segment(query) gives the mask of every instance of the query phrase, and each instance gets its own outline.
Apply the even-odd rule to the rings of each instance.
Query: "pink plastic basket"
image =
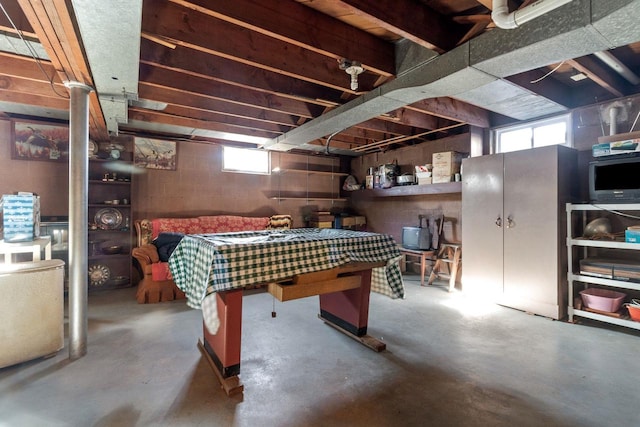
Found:
[[[606,289],[598,288],[589,288],[579,292],[580,293],[583,303],[586,307],[607,312],[617,312],[620,308],[627,295],[624,293]]]

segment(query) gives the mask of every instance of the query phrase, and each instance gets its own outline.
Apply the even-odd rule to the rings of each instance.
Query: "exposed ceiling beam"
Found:
[[[205,111],[216,111],[222,114],[238,117],[250,117],[256,120],[260,120],[268,122],[292,126],[296,126],[296,118],[290,115],[274,111],[263,110],[257,107],[250,108],[246,106],[222,101],[200,95],[191,94],[186,97],[184,92],[173,88],[154,86],[144,82],[140,82],[139,91],[139,96],[144,99],[152,99],[156,101],[198,109]]]
[[[206,0],[170,0],[175,3],[236,25],[335,59],[347,58],[361,62],[365,68],[386,76],[395,75],[394,49],[393,45],[365,32],[296,2],[270,2],[246,0],[221,1],[213,2]]]
[[[365,15],[380,26],[420,45],[438,52],[448,51],[454,47],[456,43],[465,33],[464,28],[460,26],[447,17],[441,14],[419,2],[407,0],[379,0],[375,1],[365,0],[341,0],[355,14]]]
[[[455,99],[447,97],[437,97],[419,101],[408,106],[407,108],[411,108],[453,121],[462,122],[484,128],[490,127],[489,111]]]
[[[147,84],[172,88],[184,92],[185,96],[202,94],[209,97],[227,102],[253,107],[258,107],[269,110],[305,117],[314,117],[320,114],[323,107],[282,97],[277,95],[254,91],[248,88],[238,87],[193,76],[186,77],[178,72],[166,69],[153,67],[141,64],[140,69],[140,75]]]
[[[143,30],[151,34],[165,34],[177,44],[214,55],[233,60],[267,70],[281,73],[288,76],[340,90],[352,92],[349,88],[349,76],[339,68],[337,60],[261,34],[252,34],[244,28],[202,14],[175,4],[162,2],[158,0],[146,0],[144,4],[143,21]],[[361,90],[371,90],[378,76],[372,73],[364,73],[359,78]]]
[[[599,63],[590,57],[582,57],[576,59],[568,60],[567,63],[577,70],[583,73],[589,78],[608,91],[617,97],[622,97],[629,93],[631,88],[627,82],[617,75],[613,74],[606,69]]]
[[[70,4],[63,0],[57,0],[42,2],[35,0],[17,0],[30,24],[47,53],[53,66],[56,70],[61,81],[75,81],[91,87],[94,86],[89,67],[84,57],[81,40],[79,40],[75,26],[73,11]],[[108,133],[106,129],[106,125],[96,93],[92,91],[89,95],[89,124],[90,132],[96,140],[108,140]]]
[[[342,91],[335,90],[318,85],[312,85],[299,79],[283,75],[276,72],[260,69],[228,59],[219,57],[179,46],[175,49],[168,49],[143,39],[141,46],[141,63],[158,67],[162,67],[189,75],[235,85],[282,96],[326,106],[334,106],[342,103],[340,99]]]

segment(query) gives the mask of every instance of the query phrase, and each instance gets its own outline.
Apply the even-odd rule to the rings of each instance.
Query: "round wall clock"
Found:
[[[108,267],[104,265],[93,265],[89,267],[89,279],[92,286],[101,286],[109,280],[110,276],[110,271]]]

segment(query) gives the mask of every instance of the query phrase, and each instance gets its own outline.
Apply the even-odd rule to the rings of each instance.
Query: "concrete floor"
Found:
[[[405,276],[407,299],[398,301],[372,293],[368,334],[387,342],[387,351],[377,354],[324,324],[317,317],[317,297],[276,304],[277,317],[272,319],[273,298],[265,293],[254,293],[244,298],[243,349],[241,378],[245,388],[244,396],[226,397],[196,345],[201,333],[201,312],[187,308],[184,301],[138,306],[132,288],[90,295],[88,355],[69,363],[67,347],[53,358],[33,361],[0,370],[0,426],[418,426],[640,426],[640,410],[638,406],[640,335],[637,331],[592,323],[568,324],[493,305],[482,305],[466,299],[462,293],[447,293],[442,286],[420,287],[416,276]]]

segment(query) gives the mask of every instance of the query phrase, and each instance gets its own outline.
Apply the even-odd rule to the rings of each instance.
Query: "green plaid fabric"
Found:
[[[397,298],[404,298],[404,287],[398,261],[400,255],[396,243],[391,236],[374,233],[332,229],[292,229],[288,230],[270,230],[246,232],[190,235],[185,236],[170,257],[169,264],[173,278],[179,288],[186,293],[188,306],[199,309],[203,299],[210,293],[261,283],[285,280],[297,275],[333,268],[349,262],[387,262],[387,266],[376,270],[372,284],[372,290]]]

